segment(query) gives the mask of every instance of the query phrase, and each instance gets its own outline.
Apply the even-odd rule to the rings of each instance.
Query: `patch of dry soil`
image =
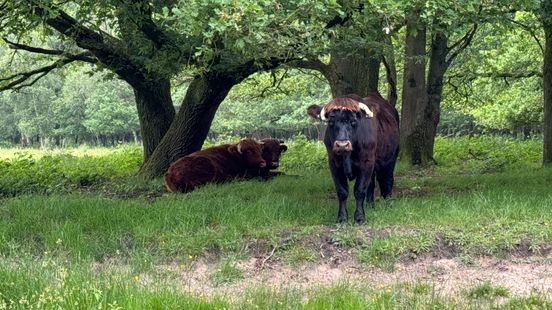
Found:
[[[215,287],[211,280],[211,276],[216,270],[217,266],[200,258],[185,270],[179,270],[179,279],[182,289],[195,295],[206,296],[221,295],[229,297],[241,295],[246,288],[262,285],[271,287],[276,290],[282,287],[289,287],[301,289],[308,289],[319,286],[328,286],[346,281],[363,283],[378,288],[386,287],[405,282],[423,282],[434,286],[436,294],[445,297],[453,297],[478,284],[488,281],[493,284],[506,287],[513,296],[525,296],[535,291],[552,297],[552,265],[549,257],[526,257],[518,261],[483,257],[475,260],[469,267],[456,258],[423,257],[413,262],[397,263],[393,271],[385,271],[379,268],[359,265],[349,253],[343,251],[339,256],[319,263],[311,263],[293,267],[270,261],[267,257],[252,258],[248,261],[240,263],[238,267],[244,272],[244,278],[238,282]]]

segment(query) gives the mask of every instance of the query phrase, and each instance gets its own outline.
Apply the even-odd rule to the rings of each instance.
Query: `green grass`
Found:
[[[301,245],[294,245],[289,249],[283,252],[281,259],[287,264],[294,266],[309,262],[314,262],[319,258],[318,254],[313,248]]]
[[[493,299],[499,297],[507,297],[509,294],[508,289],[502,286],[495,286],[487,281],[474,287],[469,290],[466,294],[468,298],[477,299]]]
[[[231,283],[236,282],[240,280],[244,277],[243,271],[238,268],[236,258],[231,256],[225,258],[219,263],[215,272],[212,276],[212,281],[215,286],[219,286],[223,284]]]
[[[0,212],[0,308],[102,308],[145,309],[168,308],[213,309],[348,308],[352,309],[427,308],[478,308],[482,295],[506,298],[504,303],[488,305],[506,308],[551,307],[551,299],[537,294],[526,297],[503,296],[500,289],[489,284],[476,287],[458,299],[437,298],[430,283],[399,284],[388,287],[371,287],[358,283],[346,283],[323,287],[296,288],[250,287],[238,296],[200,296],[186,293],[179,285],[180,272],[159,266],[178,266],[178,270],[186,270],[199,260],[207,258],[217,266],[214,273],[208,275],[213,285],[222,288],[248,279],[239,263],[254,256],[294,267],[303,264],[317,264],[328,247],[348,252],[363,266],[392,270],[397,262],[430,255],[448,258],[453,257],[469,265],[482,254],[503,258],[538,255],[552,244],[552,192],[552,169],[538,168],[531,149],[535,141],[520,143],[518,158],[491,152],[487,157],[506,158],[513,162],[481,172],[476,170],[485,160],[466,158],[466,163],[459,165],[457,160],[466,154],[451,141],[438,140],[439,166],[427,169],[410,168],[404,162],[398,165],[395,199],[389,202],[377,201],[375,209],[367,208],[367,226],[335,225],[337,204],[322,145],[300,140],[288,142],[290,149],[282,159],[282,168],[287,174],[266,182],[253,180],[206,186],[188,194],[165,194],[161,180],[139,183],[135,175],[141,156],[138,150],[121,149],[98,157],[65,154],[21,156],[0,161]],[[460,146],[483,145],[517,147],[508,141],[480,139],[459,141]],[[348,203],[350,216],[354,211],[353,194]]]

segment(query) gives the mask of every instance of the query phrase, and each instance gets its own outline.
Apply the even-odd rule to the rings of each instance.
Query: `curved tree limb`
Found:
[[[174,40],[164,31],[156,24],[152,18],[152,11],[151,4],[149,4],[149,1],[144,1],[138,5],[138,13],[135,19],[133,15],[133,21],[136,25],[150,41],[154,44],[157,49],[160,49],[168,45],[176,46]]]
[[[490,72],[480,73],[476,73],[477,77],[498,78],[508,78],[517,79],[535,77],[535,76],[539,77],[543,77],[543,72],[541,71],[527,71],[523,72],[495,72],[497,73]]]
[[[70,54],[66,51],[62,50],[48,49],[36,47],[10,41],[6,38],[2,39],[7,43],[9,48],[17,50],[21,50],[33,53],[46,55],[50,55],[63,56],[70,59],[77,60],[90,63],[97,63],[98,61],[90,52],[86,52],[78,54]]]
[[[46,49],[37,47],[34,47],[16,42],[11,41],[8,39],[4,37],[3,40],[7,43],[9,48],[17,50],[22,50],[34,53],[49,55],[62,55],[66,53],[65,51],[61,50]]]
[[[523,29],[527,31],[537,43],[542,53],[544,54],[545,49],[541,41],[540,40],[532,27],[523,23],[510,18],[509,21],[519,26]]]
[[[460,80],[460,84],[468,84],[478,78],[504,79],[521,79],[535,77],[543,78],[543,72],[538,70],[528,70],[530,71],[510,72],[471,72],[448,75],[447,79],[447,83],[455,88],[458,88],[451,82],[454,80]]]
[[[294,60],[290,62],[290,65],[294,67],[306,69],[311,70],[315,70],[320,72],[324,75],[326,75],[329,69],[329,65],[326,64],[320,60],[315,58],[310,58],[308,59],[304,59]]]
[[[0,86],[0,91],[11,90],[19,90],[25,87],[32,86],[39,80],[51,71],[55,70],[75,61],[84,61],[82,60],[90,58],[90,53],[85,52],[80,54],[74,55],[69,55],[66,57],[57,60],[51,64],[40,68],[24,72],[17,73],[10,76],[4,78],[0,78],[0,82],[8,81],[7,85]]]
[[[26,2],[30,4],[32,13],[43,19],[45,23],[59,32],[71,38],[75,41],[76,45],[90,52],[101,62],[106,66],[111,69],[130,84],[136,87],[140,87],[147,83],[148,79],[145,73],[144,65],[131,58],[124,50],[122,42],[118,39],[102,31],[97,32],[81,24],[75,19],[65,12],[59,9],[45,7],[35,0],[27,0]]]
[[[474,24],[470,30],[459,40],[453,44],[449,47],[448,48],[448,53],[450,53],[450,55],[446,60],[447,65],[450,65],[454,59],[458,56],[458,54],[464,50],[471,42],[476,33],[478,28],[478,24]]]

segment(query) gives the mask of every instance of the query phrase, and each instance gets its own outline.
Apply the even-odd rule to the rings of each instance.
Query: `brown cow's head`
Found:
[[[354,95],[342,97],[336,97],[322,107],[315,105],[310,106],[306,111],[311,117],[325,121],[329,124],[327,128],[332,146],[332,150],[337,154],[341,154],[351,152],[356,141],[357,141],[356,130],[358,123],[364,119],[373,117],[373,113],[366,105],[361,97]]]
[[[275,169],[279,167],[279,159],[282,153],[287,150],[287,146],[283,144],[285,142],[282,140],[270,138],[261,140],[262,146],[262,158],[266,161],[268,169]]]
[[[244,160],[249,168],[266,168],[266,163],[262,156],[262,144],[258,142],[253,139],[242,139],[239,143],[231,145],[229,148],[230,152],[239,154]]]

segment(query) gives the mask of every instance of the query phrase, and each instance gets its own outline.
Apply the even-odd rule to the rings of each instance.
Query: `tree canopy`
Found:
[[[441,0],[313,1],[183,0],[145,1],[113,0],[100,2],[46,0],[0,1],[0,32],[6,45],[1,46],[0,90],[20,90],[0,96],[0,104],[5,122],[17,123],[17,127],[2,125],[4,139],[13,141],[25,137],[113,137],[123,135],[141,136],[144,148],[143,174],[148,177],[160,174],[175,158],[199,149],[210,131],[213,135],[299,132],[309,125],[300,112],[308,102],[327,100],[330,96],[353,92],[363,95],[370,91],[385,90],[391,102],[402,107],[404,143],[424,146],[429,158],[442,109],[453,110],[493,132],[523,128],[539,133],[539,123],[547,119],[542,107],[542,64],[546,58],[546,30],[550,17],[545,1],[534,0],[481,2],[473,0],[460,3]],[[407,90],[413,76],[417,76],[419,90]],[[304,75],[305,69],[320,71],[319,75]],[[266,70],[276,70],[269,74],[255,74]],[[415,141],[416,135],[427,140]],[[85,68],[76,63],[89,63]]]

